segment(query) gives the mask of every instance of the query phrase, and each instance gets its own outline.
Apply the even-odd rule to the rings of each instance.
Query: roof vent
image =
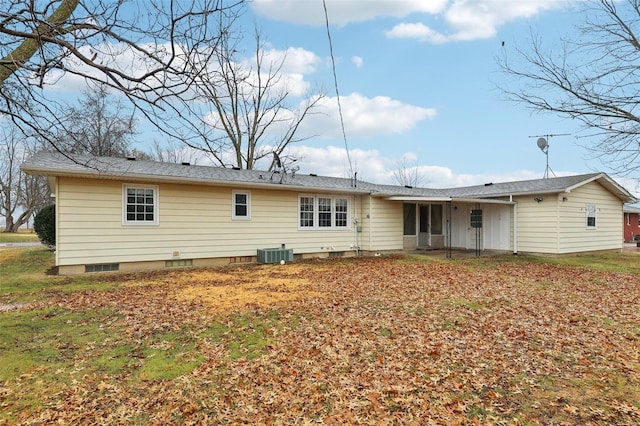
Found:
[[[491,182],[487,183],[485,183],[484,186],[491,186],[494,184]]]
[[[233,166],[232,169],[235,170],[241,170],[241,168],[236,166]]]
[[[310,173],[309,176],[313,177],[317,177],[317,174],[313,173]]]
[[[412,189],[413,189],[413,186],[409,185],[405,185],[405,188]]]
[[[182,162],[181,164],[185,166],[189,166],[190,164],[190,162]]]
[[[136,157],[132,156],[128,156],[127,159],[129,161],[136,161]]]

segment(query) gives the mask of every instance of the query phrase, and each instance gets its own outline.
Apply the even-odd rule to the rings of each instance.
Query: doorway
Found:
[[[418,248],[444,248],[443,220],[443,204],[419,204],[418,225]]]

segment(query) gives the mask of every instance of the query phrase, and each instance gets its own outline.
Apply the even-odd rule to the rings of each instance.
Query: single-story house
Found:
[[[248,170],[103,157],[76,157],[72,160],[61,154],[41,152],[28,159],[21,167],[28,174],[48,176],[56,206],[56,264],[61,274],[117,270],[121,271],[182,266],[195,266],[264,260],[264,249],[280,249],[296,258],[351,255],[431,248],[451,248],[504,251],[555,255],[594,251],[621,251],[623,242],[620,236],[624,203],[635,202],[635,198],[606,174],[602,173],[444,189],[434,189],[374,184],[353,179],[268,171]]]
[[[624,206],[623,210],[624,214],[623,221],[624,225],[623,233],[625,242],[633,242],[636,236],[640,235],[640,208],[631,206]]]

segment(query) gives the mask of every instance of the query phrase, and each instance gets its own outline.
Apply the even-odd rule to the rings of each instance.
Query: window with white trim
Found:
[[[332,198],[321,197],[317,199],[318,205],[318,226],[324,228],[332,226]]]
[[[348,219],[349,215],[349,199],[342,197],[320,196],[309,196],[305,195],[299,197],[299,228],[304,229],[348,229],[350,224]]]
[[[232,204],[233,202],[232,211],[232,219],[237,220],[250,220],[251,216],[250,211],[250,192],[233,191],[232,196]]]
[[[302,228],[314,228],[314,217],[315,197],[310,197],[305,196],[299,198],[299,226]]]
[[[348,227],[348,199],[344,198],[336,198],[335,201],[335,227],[341,228]]]
[[[597,208],[595,204],[587,204],[586,207],[586,228],[589,229],[595,229],[596,227],[596,216]]]
[[[158,186],[136,185],[123,185],[123,224],[128,225],[158,225]]]

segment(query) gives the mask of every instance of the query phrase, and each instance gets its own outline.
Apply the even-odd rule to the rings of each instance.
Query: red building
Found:
[[[635,207],[625,206],[623,210],[624,214],[624,228],[623,233],[625,242],[633,242],[636,236],[640,235],[640,208]]]

